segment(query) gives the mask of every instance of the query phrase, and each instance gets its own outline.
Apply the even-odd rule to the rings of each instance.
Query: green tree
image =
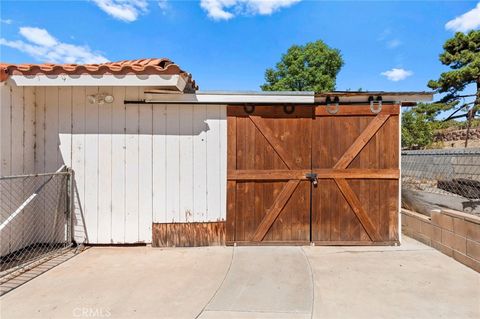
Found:
[[[432,124],[428,120],[426,115],[418,112],[417,113],[415,109],[411,109],[402,113],[401,139],[402,147],[411,149],[414,148],[423,148],[428,145],[432,143],[433,139],[433,133]]]
[[[435,122],[437,117],[441,112],[450,110],[451,108],[452,107],[448,104],[444,103],[418,103],[416,107],[412,110],[416,113],[424,115],[426,120],[430,122]]]
[[[265,91],[287,90],[296,91],[309,91],[322,92],[334,90],[337,75],[344,63],[340,51],[329,47],[323,41],[319,40],[314,42],[308,43],[302,46],[294,45],[288,49],[287,53],[282,55],[281,61],[277,63],[274,69],[270,68],[265,71],[265,84],[261,85],[261,89]]]
[[[445,93],[444,97],[435,104],[438,106],[442,104],[443,110],[456,109],[455,113],[463,109],[467,111],[467,119],[469,124],[480,107],[480,29],[466,34],[458,32],[454,37],[446,41],[443,47],[444,51],[440,55],[440,59],[441,63],[449,67],[450,70],[441,74],[439,79],[429,81],[428,86],[433,89],[438,93]],[[466,94],[462,93],[466,87],[472,84],[476,85],[476,94]],[[468,98],[473,97],[473,101],[459,105],[462,98]],[[470,124],[467,128],[467,137],[465,145],[468,146],[468,137]]]

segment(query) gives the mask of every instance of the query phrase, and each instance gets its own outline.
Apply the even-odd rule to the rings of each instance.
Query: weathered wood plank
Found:
[[[380,241],[381,238],[375,225],[373,224],[366,211],[363,209],[362,204],[351,188],[348,183],[345,179],[334,179],[338,187],[354,212],[372,241]]]
[[[125,209],[126,193],[125,177],[126,145],[126,137],[125,133],[126,123],[126,107],[123,103],[126,91],[125,87],[113,87],[113,94],[116,98],[112,104],[112,139],[111,143],[112,173],[111,177],[112,215],[112,220],[111,243],[125,243],[125,217],[126,213]]]
[[[10,139],[5,142],[11,143],[11,156],[10,160],[11,174],[14,175],[23,174],[24,144],[24,128],[23,124],[24,102],[23,87],[11,86],[11,102],[10,106],[11,114],[11,134]],[[9,223],[6,230],[10,232],[10,240],[6,241],[11,251],[15,251],[29,244],[25,238],[29,230],[24,229],[27,224],[25,218],[25,212],[23,211],[13,220]],[[23,195],[23,180],[11,180],[9,184],[11,187],[9,194],[9,201],[6,202],[10,209],[3,217],[9,216],[29,195]],[[5,189],[0,190],[5,192]],[[43,237],[47,238],[48,236]]]
[[[298,169],[299,167],[295,162],[293,158],[291,158],[291,153],[284,147],[283,143],[276,138],[272,130],[265,122],[261,117],[255,116],[251,116],[249,117],[256,127],[262,134],[265,138],[282,160],[289,169]]]
[[[219,165],[215,165],[219,171],[219,178],[220,180],[218,185],[219,189],[220,198],[219,206],[220,210],[219,213],[220,215],[218,219],[223,221],[226,220],[226,201],[227,193],[226,195],[227,185],[227,155],[226,157],[228,144],[227,141],[227,125],[226,106],[219,106],[219,116],[218,120],[219,124],[219,128],[218,132],[219,136],[219,153],[217,159],[219,161]],[[211,166],[214,163],[210,163]]]
[[[60,164],[64,164],[68,167],[72,167],[71,157],[72,149],[72,136],[71,132],[72,126],[72,87],[59,87],[59,120],[58,131],[60,147]]]
[[[381,112],[376,114],[371,111],[369,105],[340,105],[337,113],[333,114],[328,113],[325,105],[319,105],[315,107],[315,116],[375,116],[379,114],[386,114],[395,115],[399,114],[400,110],[400,106],[396,104],[394,105],[383,105]]]
[[[180,191],[179,204],[179,222],[194,222],[193,210],[194,204],[194,171],[193,158],[194,154],[193,143],[193,111],[194,107],[191,105],[182,105],[179,109],[179,133],[178,137],[179,143],[179,187]]]
[[[226,202],[227,206],[226,217],[226,241],[230,242],[235,240],[235,223],[236,201],[236,181],[228,181],[227,186],[227,198]],[[237,156],[236,152],[237,148],[236,141],[237,141],[236,136],[237,129],[236,124],[236,117],[232,117],[228,116],[227,119],[227,134],[228,138],[227,151],[227,170],[236,170],[236,164]]]
[[[112,159],[112,145],[112,104],[104,103],[98,110],[99,116],[98,123],[99,127],[98,138],[98,188],[101,194],[98,198],[98,236],[97,243],[111,243],[112,237]],[[110,87],[104,87],[101,91],[113,95],[113,89]]]
[[[369,124],[367,127],[359,136],[355,141],[342,156],[334,166],[334,168],[339,169],[343,169],[348,167],[348,166],[358,154],[388,119],[390,115],[379,114]]]
[[[166,151],[166,134],[167,124],[166,105],[153,105],[153,114],[152,119],[153,125],[152,148],[153,152],[152,157],[152,179],[153,189],[152,193],[153,209],[153,223],[160,223],[167,222],[166,217],[166,200],[167,202],[166,193],[167,186],[166,179],[166,164],[167,160]]]
[[[307,180],[306,174],[312,172],[316,174],[318,179],[342,178],[349,179],[398,179],[400,174],[398,169],[315,169],[311,171],[309,170],[228,170],[227,180],[247,181],[262,180],[266,181],[271,180]]]
[[[266,118],[311,118],[314,114],[314,106],[309,105],[307,106],[303,106],[295,105],[295,109],[294,112],[289,114],[285,113],[283,105],[277,105],[256,105],[253,114],[246,113],[243,106],[228,106],[228,116],[247,117],[251,115],[256,116],[260,116]]]
[[[139,238],[139,105],[131,104],[126,107],[126,118],[125,134],[126,140],[125,175],[125,210],[126,214],[125,219],[125,242],[132,243],[138,242]],[[126,87],[126,100],[137,100],[139,97],[139,88],[135,87]]]
[[[225,157],[226,153],[221,153],[221,139],[220,122],[227,119],[222,117],[221,109],[225,106],[215,105],[207,105],[207,120],[206,122],[209,129],[206,132],[206,149],[207,175],[206,182],[208,198],[207,199],[207,213],[206,218],[202,221],[217,221],[225,218],[225,216],[221,214],[222,210],[224,211],[223,205],[221,202],[221,193],[226,191],[221,189],[220,185],[224,185],[221,179],[221,168],[219,159]]]
[[[24,168],[23,173],[26,174],[35,173],[35,162],[34,164],[35,156],[35,102],[35,87],[24,87],[24,124],[23,122],[24,130]]]
[[[166,105],[166,146],[164,155],[166,158],[165,173],[166,185],[165,194],[166,192],[165,222],[180,222],[180,207],[179,209],[180,201],[180,165],[179,167],[180,159],[179,137],[180,131],[180,122],[179,113],[182,106],[176,105]]]
[[[153,128],[153,114],[152,105],[145,104],[143,105],[139,105],[139,240],[141,242],[150,243],[152,239],[153,197],[153,140],[152,136]]]
[[[282,190],[275,200],[271,208],[267,212],[264,218],[257,228],[253,236],[252,241],[259,241],[263,240],[263,239],[275,220],[281,212],[299,184],[299,180],[292,180],[287,183]]]
[[[196,105],[193,109],[193,159],[192,157],[193,165],[193,186],[194,190],[193,205],[193,222],[201,222],[206,221],[207,215],[207,164],[207,131],[209,128],[207,124],[207,105]]]
[[[153,233],[152,240],[152,247],[188,247],[211,246],[216,246],[225,245],[225,222],[206,222],[204,223],[153,223],[152,228]]]
[[[98,141],[99,117],[99,105],[95,103],[90,103],[85,99],[85,130],[83,134],[85,134],[85,154],[84,165],[85,169],[84,173],[85,181],[84,194],[85,198],[83,204],[86,229],[88,236],[89,243],[98,243],[98,203],[99,193],[98,189],[99,149]],[[86,96],[96,94],[100,91],[98,87],[86,87]],[[47,110],[51,106],[47,105]]]
[[[74,177],[74,188],[75,192],[74,197],[74,208],[75,210],[73,218],[74,230],[73,228],[74,237],[77,242],[82,243],[87,240],[87,235],[85,221],[85,163],[85,119],[86,91],[84,87],[74,87],[72,90],[72,168],[75,172]],[[37,129],[41,117],[39,113],[42,109],[37,101]],[[40,94],[39,90],[43,88],[37,88],[37,96]],[[37,139],[37,151],[38,149],[38,137]],[[37,138],[39,132],[37,130]]]

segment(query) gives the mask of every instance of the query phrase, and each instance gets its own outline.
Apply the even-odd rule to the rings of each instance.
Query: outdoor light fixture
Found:
[[[107,103],[109,104],[113,102],[114,101],[114,97],[111,95],[104,93],[97,93],[99,94],[88,95],[87,98],[90,104],[102,104]]]

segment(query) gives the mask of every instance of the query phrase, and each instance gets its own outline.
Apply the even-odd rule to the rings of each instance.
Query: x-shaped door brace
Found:
[[[317,174],[317,178],[324,179],[328,178],[333,179],[365,230],[367,234],[372,241],[381,241],[381,236],[346,179],[351,178],[390,179],[399,179],[399,171],[396,169],[346,169],[349,165],[389,118],[391,114],[379,114],[371,121],[365,129],[341,157],[332,169],[315,169],[313,172]],[[261,117],[257,116],[248,116],[254,124],[283,162],[288,168],[288,170],[275,170],[271,171],[259,170],[236,170],[228,172],[228,180],[241,180],[245,181],[252,180],[289,180],[281,191],[257,228],[252,238],[253,241],[262,241],[270,228],[281,212],[301,181],[306,179],[305,175],[312,171],[299,168],[291,157],[289,152],[283,147],[282,142],[275,137],[274,133]]]

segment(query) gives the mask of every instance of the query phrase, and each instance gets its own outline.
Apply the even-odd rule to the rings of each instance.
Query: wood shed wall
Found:
[[[2,175],[32,172],[53,172],[64,164],[75,169],[75,236],[77,241],[93,243],[125,243],[152,242],[152,223],[201,222],[225,220],[226,211],[226,107],[215,105],[124,105],[124,100],[143,100],[144,88],[130,87],[50,87],[20,88],[5,85],[2,89],[2,141],[11,124],[3,114],[9,110],[4,101],[4,91],[28,91],[27,103],[30,110],[25,120],[29,126],[24,149],[2,145]],[[115,101],[111,104],[90,104],[86,96],[97,93],[113,94]],[[24,130],[14,124],[12,144],[17,146]],[[18,114],[11,120],[16,123],[22,120],[15,118],[23,114],[22,102],[18,108]],[[26,159],[27,167],[11,167],[23,162],[17,159]],[[31,123],[34,114],[35,126]],[[23,99],[19,96],[11,99]],[[4,163],[4,158],[11,159]]]
[[[30,88],[22,88],[4,85],[0,87],[0,176],[30,174],[35,172],[34,156],[35,140],[35,111],[34,90]],[[17,207],[21,205],[25,198],[29,196],[25,196],[33,191],[36,186],[29,183],[25,183],[21,180],[0,181],[0,223],[4,222]],[[1,234],[0,257],[35,242],[38,234],[25,233],[27,230],[31,232],[32,228],[26,229],[22,223],[14,223],[12,227],[5,228]],[[21,218],[29,218],[36,222],[32,207],[27,207],[23,213]]]

